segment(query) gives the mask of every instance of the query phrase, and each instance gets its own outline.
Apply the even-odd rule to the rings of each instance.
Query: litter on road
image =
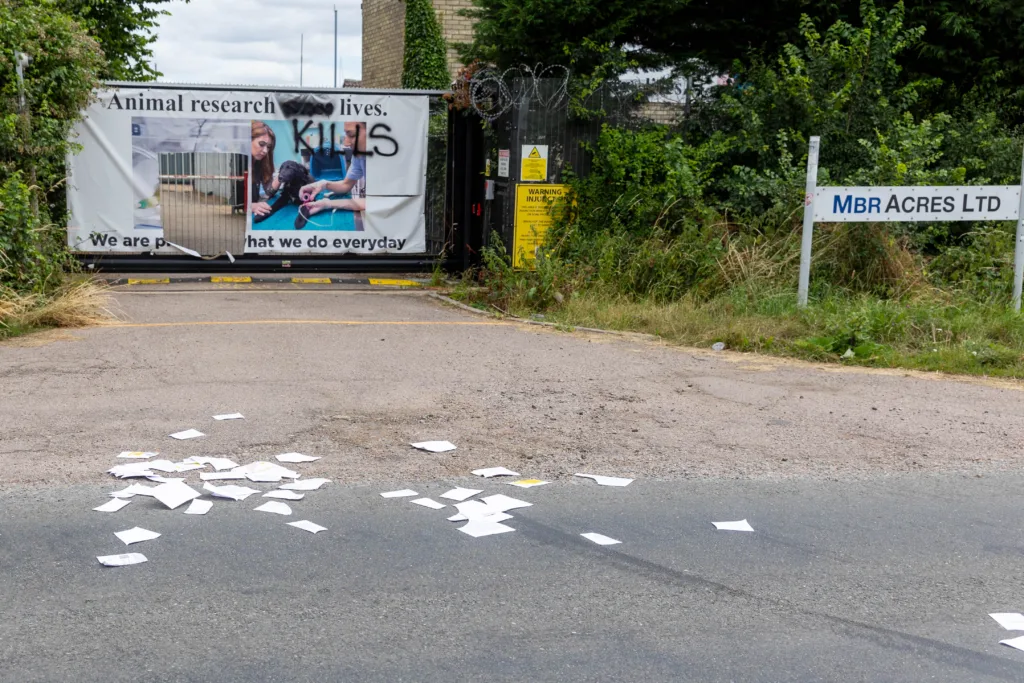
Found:
[[[302,520],[296,522],[286,523],[289,525],[315,534],[321,531],[328,530],[324,527],[307,520]]]
[[[179,432],[170,435],[170,437],[179,440],[183,440],[201,437],[205,436],[205,434],[195,429],[191,429]]]
[[[320,459],[320,456],[311,456],[292,452],[294,453],[287,453],[275,456],[278,461],[289,463],[299,463],[312,462]]]
[[[105,566],[112,567],[124,566],[142,563],[147,561],[146,557],[140,553],[126,553],[126,554],[103,556],[98,556],[97,560]]]
[[[233,469],[239,467],[237,463],[228,458],[206,457],[192,457],[183,461],[183,464],[194,464],[202,466],[208,464],[213,466],[215,470],[220,471]]]
[[[117,497],[93,509],[95,511],[106,512],[110,513],[115,512],[130,504],[130,501]]]
[[[472,471],[472,474],[488,478],[499,476],[520,476],[519,473],[510,470],[504,467],[494,467],[490,468],[485,468]]]
[[[153,471],[149,467],[149,463],[142,462],[114,466],[107,472],[119,478],[149,477],[153,475]]]
[[[402,489],[404,490],[399,490],[381,493],[380,496],[384,498],[394,498],[415,496],[419,494],[411,489]]]
[[[429,498],[420,498],[409,502],[435,510],[444,508],[448,506],[447,505],[440,503]]]
[[[727,522],[715,522],[713,523],[717,530],[754,532],[754,529],[749,524],[745,518],[743,520]]]
[[[260,490],[242,486],[235,485],[215,486],[206,482],[203,487],[204,490],[209,492],[213,496],[231,499],[238,501],[244,500],[253,494],[260,493]]]
[[[158,452],[138,452],[126,451],[121,453],[116,457],[120,458],[131,459],[144,459],[154,457],[158,455]]]
[[[591,479],[600,485],[609,486],[623,487],[628,485],[634,481],[633,479],[606,476],[589,474],[578,473],[573,476]]]
[[[434,453],[441,453],[456,450],[456,446],[450,442],[446,441],[426,441],[428,442],[412,443],[412,447]]]
[[[254,509],[256,511],[261,511],[284,515],[292,515],[292,509],[287,504],[274,501],[270,501],[263,504]]]
[[[191,515],[205,515],[212,508],[213,502],[197,498],[192,500],[191,504],[189,506],[184,512]]]
[[[304,498],[304,494],[288,490],[276,490],[265,493],[263,496],[264,497],[288,500],[300,500]]]
[[[999,641],[1001,645],[1002,644],[1020,650],[1024,650],[1024,636],[1011,639]]]
[[[589,532],[587,533],[582,533],[581,536],[590,540],[599,545],[610,545],[619,544],[622,542],[598,533]]]
[[[278,488],[286,490],[305,491],[318,490],[323,484],[331,482],[331,479],[321,478],[311,478],[309,479],[304,479],[279,486]]]
[[[468,488],[456,487],[440,495],[439,497],[460,502],[464,501],[469,498],[484,491],[480,490],[470,489]]]
[[[510,510],[532,506],[533,504],[528,502],[512,498],[503,494],[498,494],[482,498],[481,501],[489,508],[497,512],[506,512]]]
[[[508,483],[511,485],[523,488],[529,488],[544,485],[550,483],[544,480],[534,479],[523,479]]]
[[[989,616],[998,622],[1005,630],[1019,630],[1024,631],[1024,615],[1017,613],[992,613]]]
[[[485,515],[474,511],[469,514],[462,512],[447,518],[450,521],[455,522],[477,520],[484,520],[494,522],[499,522],[514,518],[512,515],[505,513],[497,513],[489,510]]]
[[[212,419],[219,421],[240,419],[244,419],[244,416],[240,413],[233,413],[229,414],[216,415]]]
[[[162,534],[137,527],[120,532],[116,532],[114,535],[125,544],[128,545],[157,538]]]
[[[467,534],[475,538],[504,533],[513,531],[516,529],[500,523],[487,520],[478,520],[470,520],[465,526],[459,527],[459,531]]]
[[[200,473],[200,479],[204,481],[227,480],[245,480],[248,478],[245,474],[233,472],[215,472],[211,473]]]
[[[252,481],[265,482],[271,482],[278,481],[282,478],[298,479],[300,474],[292,470],[285,468],[278,464],[266,461],[258,461],[230,470],[234,473],[238,473],[243,474]]]
[[[140,484],[133,484],[119,491],[112,492],[110,495],[116,498],[130,498],[136,495],[152,495],[153,487]]]
[[[151,495],[169,508],[174,509],[185,503],[201,496],[202,494],[186,484],[182,482],[180,483],[170,483],[162,484],[152,489]]]

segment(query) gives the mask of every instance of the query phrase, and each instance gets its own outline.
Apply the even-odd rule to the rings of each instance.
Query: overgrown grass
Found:
[[[63,327],[80,327],[102,324],[113,318],[107,288],[90,279],[70,280],[49,294],[25,294],[6,288],[0,288],[0,340],[43,329]]]

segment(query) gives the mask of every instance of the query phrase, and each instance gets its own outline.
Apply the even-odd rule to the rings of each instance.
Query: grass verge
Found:
[[[92,280],[71,280],[49,294],[27,294],[0,287],[0,340],[44,329],[63,327],[81,327],[102,324],[114,317],[109,309],[110,301],[106,287]]]

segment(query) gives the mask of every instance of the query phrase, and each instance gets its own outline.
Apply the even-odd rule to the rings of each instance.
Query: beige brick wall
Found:
[[[405,5],[401,0],[362,0],[362,85],[368,88],[400,88],[403,64]],[[442,27],[443,36],[448,43],[448,63],[450,76],[454,77],[461,63],[452,44],[471,42],[473,37],[472,22],[468,17],[459,16],[459,10],[472,8],[472,0],[432,0]]]

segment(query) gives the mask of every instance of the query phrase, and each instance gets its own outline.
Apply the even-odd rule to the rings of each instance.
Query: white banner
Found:
[[[425,249],[424,201],[429,103],[427,96],[178,89],[143,87],[101,91],[75,132],[82,150],[68,159],[69,246],[76,251],[137,253],[144,252],[179,253],[176,244],[211,256],[231,245],[239,253],[422,253]]]
[[[961,221],[1018,221],[1021,188],[1017,186],[904,186],[896,187],[818,187],[813,199],[813,217],[815,222],[938,222]]]

